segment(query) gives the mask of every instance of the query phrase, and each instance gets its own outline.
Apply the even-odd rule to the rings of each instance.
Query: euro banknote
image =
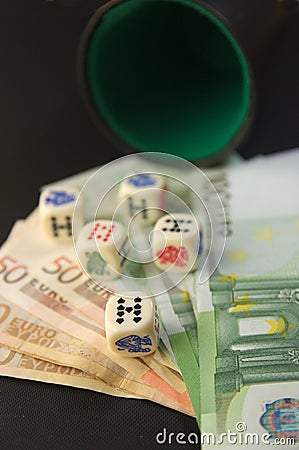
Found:
[[[133,393],[126,392],[125,390],[108,385],[99,379],[95,379],[91,376],[77,369],[58,365],[51,362],[42,360],[2,347],[0,347],[0,376],[4,376],[56,384],[71,386],[83,389],[87,389],[119,397],[130,398],[143,398],[138,396]]]
[[[155,388],[139,381],[132,375],[89,345],[64,333],[33,316],[29,312],[15,306],[1,296],[0,301],[0,346],[10,350],[43,361],[48,368],[47,364],[64,367],[64,371],[68,373],[72,371],[85,373],[88,377],[99,380],[114,389],[122,391],[126,395],[144,398],[178,410],[186,414],[193,415],[193,410],[185,406],[179,401],[180,395],[176,398],[169,389],[165,395],[159,387]],[[66,367],[70,367],[70,371],[66,371]]]
[[[186,411],[174,402],[171,403],[167,398],[164,405],[164,399],[163,394],[156,393],[156,397],[151,398],[146,396],[148,394],[146,390],[139,395],[135,389],[131,392],[119,387],[112,386],[99,379],[76,368],[62,365],[56,364],[51,361],[39,359],[29,355],[18,352],[11,348],[0,347],[0,376],[4,376],[54,384],[64,385],[77,388],[90,390],[108,395],[126,398],[130,398],[153,401],[181,412],[185,414],[192,415],[190,411]]]
[[[195,283],[197,303],[201,402],[200,426],[208,441],[206,448],[230,448],[232,435],[236,443],[243,445],[246,440],[261,448],[279,444],[297,447],[299,438],[299,292],[299,204],[297,200],[299,185],[297,174],[299,154],[295,151],[282,156],[258,158],[239,168],[225,171],[226,185],[222,187],[222,196],[227,199],[227,211],[230,223],[224,255],[216,271],[208,283],[203,284]]]

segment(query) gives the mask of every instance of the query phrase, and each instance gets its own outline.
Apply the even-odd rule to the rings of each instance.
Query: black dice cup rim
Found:
[[[200,0],[110,0],[97,10],[87,25],[81,39],[78,55],[78,77],[85,104],[94,121],[104,135],[110,139],[123,155],[138,152],[154,152],[169,153],[206,165],[218,162],[241,142],[251,123],[255,104],[255,85],[250,55],[231,23],[224,15],[213,7]]]

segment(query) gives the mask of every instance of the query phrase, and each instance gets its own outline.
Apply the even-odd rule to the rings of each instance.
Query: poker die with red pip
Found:
[[[152,243],[153,257],[155,265],[162,271],[170,270],[174,273],[187,273],[194,270],[198,267],[200,255],[202,250],[202,232],[200,224],[192,214],[180,213],[176,213],[163,216],[157,222],[152,232]]]
[[[129,242],[126,229],[121,223],[114,221],[97,219],[98,220],[87,223],[80,231],[76,244],[77,257],[80,263],[90,276],[100,280],[107,280],[119,277],[124,270],[129,252]]]

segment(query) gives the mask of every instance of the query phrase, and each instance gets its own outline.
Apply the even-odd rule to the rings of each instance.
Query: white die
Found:
[[[124,269],[129,249],[129,243],[126,231],[122,224],[115,221],[103,220],[98,219],[87,224],[80,231],[76,244],[77,258],[89,275],[99,280],[107,280],[117,278]]]
[[[191,214],[181,213],[170,215],[166,215],[159,219],[154,228],[152,235],[152,244],[154,263],[162,271],[170,270],[174,273],[187,273],[196,269],[199,261],[199,256],[201,252],[202,232],[201,233],[200,225]]]
[[[39,205],[40,221],[42,229],[47,237],[60,243],[72,243],[72,226],[73,214],[79,193],[76,189],[61,187],[62,188],[47,189],[42,192],[40,196]],[[78,205],[76,209],[76,216],[77,226],[81,227],[83,224],[83,213],[82,206]]]
[[[127,217],[130,218],[134,217],[140,224],[149,225],[155,223],[162,214],[164,213],[160,211],[165,209],[165,193],[166,185],[165,180],[162,176],[149,173],[140,173],[126,179],[121,183],[118,197],[119,203],[124,202],[123,208],[122,209]]]
[[[155,351],[159,344],[159,319],[157,306],[153,298],[142,292],[128,292],[115,295],[108,300],[105,311],[105,325],[107,342],[111,351],[120,355],[120,356],[137,357],[149,355]]]

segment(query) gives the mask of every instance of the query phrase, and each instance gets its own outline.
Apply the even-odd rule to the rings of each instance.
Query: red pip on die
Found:
[[[108,280],[118,277],[123,272],[129,250],[129,243],[126,230],[119,222],[107,220],[96,220],[85,225],[80,232],[76,244],[77,256],[80,263],[90,276],[100,280]]]

